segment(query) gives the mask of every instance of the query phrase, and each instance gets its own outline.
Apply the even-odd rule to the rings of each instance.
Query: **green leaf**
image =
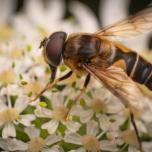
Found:
[[[51,120],[48,118],[36,118],[33,122],[33,123],[37,128],[41,129],[42,124],[46,123],[47,122]]]
[[[72,150],[77,149],[81,147],[80,145],[74,145],[76,144],[62,142],[60,145],[64,150],[66,152]]]
[[[29,141],[29,137],[28,136],[24,131],[24,129],[23,125],[19,124],[20,125],[16,126],[16,138],[21,140],[25,142]]]
[[[40,103],[39,101],[39,105],[42,107],[46,107],[47,105],[45,101],[41,101]]]
[[[28,97],[31,97],[33,93],[32,92],[32,91],[28,93]]]
[[[19,74],[19,79],[22,80],[23,78],[22,74]]]
[[[46,65],[45,72],[46,74],[50,74],[51,71],[49,67],[47,66]]]
[[[17,95],[11,95],[10,98],[12,105],[14,105],[18,97]]]
[[[52,109],[52,107],[51,100],[45,96],[41,96],[40,99],[40,101],[42,101],[46,103],[46,108],[51,109]]]
[[[29,83],[26,81],[21,81],[22,86],[23,85],[27,85]]]
[[[46,129],[42,129],[40,133],[40,136],[45,139],[49,134],[47,130]]]
[[[66,126],[64,126],[61,122],[58,127],[58,131],[63,135],[65,134]]]
[[[53,92],[58,92],[59,90],[55,87],[54,87],[50,90]]]
[[[15,62],[12,62],[12,68],[15,68],[16,65]]]
[[[151,138],[150,135],[147,133],[142,133],[141,137],[142,141],[151,141],[152,140],[152,136]]]
[[[33,114],[35,109],[35,106],[28,106],[24,109],[23,114]]]
[[[92,99],[93,97],[91,91],[88,91],[86,94],[88,97]]]
[[[80,104],[81,106],[85,106],[86,104],[85,100],[83,99],[85,98],[81,98],[80,100]]]
[[[26,48],[28,49],[26,50],[30,52],[32,49],[32,44],[27,44]]]
[[[78,132],[80,135],[85,135],[86,133],[86,124],[83,124],[80,128]]]
[[[61,64],[60,67],[60,71],[63,72],[67,69],[65,65],[63,64]]]
[[[130,121],[129,123],[129,119],[130,118],[126,119],[126,121],[119,127],[121,131],[124,131],[128,129],[129,125]]]
[[[72,121],[79,122],[80,122],[80,117],[75,115],[72,116]]]

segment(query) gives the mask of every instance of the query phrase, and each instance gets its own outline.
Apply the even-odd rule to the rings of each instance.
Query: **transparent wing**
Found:
[[[152,31],[152,6],[151,6],[146,9],[135,14],[136,15],[131,16],[126,19],[115,23],[100,30],[95,33],[95,34],[103,36],[112,36],[110,37],[116,36],[121,38],[125,38],[133,36],[138,36],[136,35],[141,34],[147,32]]]
[[[83,65],[83,68],[89,73],[97,79],[103,82],[104,85],[116,96],[120,99],[123,103],[124,104],[131,109],[131,110],[136,116],[140,116],[142,113],[144,109],[143,103],[144,103],[145,98],[136,85],[127,75],[122,69],[112,66],[104,70],[93,65]]]

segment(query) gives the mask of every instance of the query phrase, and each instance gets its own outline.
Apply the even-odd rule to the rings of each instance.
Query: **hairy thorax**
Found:
[[[91,63],[91,62],[101,67],[105,67],[109,66],[109,61],[111,54],[111,47],[108,43],[103,41],[99,38],[93,35],[86,34],[82,34],[80,35],[74,35],[70,36],[66,42],[65,47],[63,54],[64,61],[67,66],[68,66],[74,71],[79,74],[84,74],[85,72],[85,70],[80,66],[84,63]]]

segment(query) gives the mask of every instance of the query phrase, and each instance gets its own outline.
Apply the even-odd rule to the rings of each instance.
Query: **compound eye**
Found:
[[[63,52],[65,42],[67,35],[66,33],[61,31],[62,32],[56,32],[54,33],[50,36],[46,45],[46,47],[44,51],[45,51],[45,54],[46,60],[48,63],[49,64],[55,67],[56,67],[60,64],[62,57],[62,50]]]

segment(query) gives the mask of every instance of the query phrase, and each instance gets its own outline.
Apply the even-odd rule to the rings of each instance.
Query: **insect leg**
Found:
[[[90,81],[91,75],[89,73],[86,77],[83,87],[81,90],[81,91],[75,99],[74,102],[77,102],[81,97],[86,90],[87,87]]]
[[[134,128],[137,138],[139,146],[139,150],[142,152],[143,152],[142,146],[142,142],[141,142],[138,130],[137,125],[136,125],[133,113],[130,112],[130,114],[131,122]]]
[[[57,79],[55,79],[55,75],[54,72],[51,76],[51,78],[54,78],[54,81],[53,79],[48,83],[47,84],[44,88],[34,99],[30,100],[30,102],[32,102],[36,100],[47,90],[52,87],[59,82],[68,78],[72,75],[72,73],[74,72],[70,71],[68,73],[61,77]],[[56,74],[56,71],[55,72]],[[52,75],[53,75],[53,76],[52,77]]]

